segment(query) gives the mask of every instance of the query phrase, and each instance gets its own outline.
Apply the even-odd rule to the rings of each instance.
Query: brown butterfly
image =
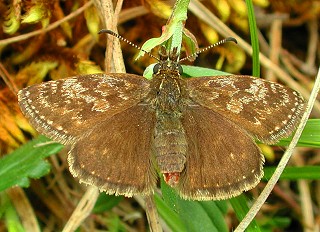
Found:
[[[159,172],[163,174],[166,182],[177,190],[181,198],[193,200],[216,200],[230,198],[256,186],[263,174],[264,157],[252,138],[268,144],[274,143],[290,134],[299,122],[305,106],[304,100],[298,92],[279,84],[249,76],[232,75],[226,76],[212,76],[193,78],[182,78],[180,74],[181,69],[176,48],[169,55],[165,49],[160,48],[160,62],[155,66],[153,77],[150,81],[139,75],[114,73],[78,76],[34,85],[21,90],[18,95],[21,110],[39,132],[63,144],[72,146],[68,158],[71,173],[81,181],[99,188],[109,194],[131,196],[135,194],[149,195],[153,193],[156,186]]]

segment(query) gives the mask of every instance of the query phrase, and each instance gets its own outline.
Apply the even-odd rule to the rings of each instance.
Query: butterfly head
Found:
[[[156,74],[160,73],[164,71],[165,72],[169,71],[176,72],[180,74],[182,74],[183,71],[181,66],[178,60],[179,56],[177,49],[177,47],[173,48],[174,49],[170,52],[168,52],[164,46],[162,46],[159,51],[159,62],[155,65],[153,69],[153,73]]]

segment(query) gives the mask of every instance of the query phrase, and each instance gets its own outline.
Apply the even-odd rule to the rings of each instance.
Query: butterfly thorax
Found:
[[[183,107],[183,98],[181,90],[180,81],[174,77],[180,74],[175,74],[169,71],[168,71],[164,73],[160,72],[159,74],[155,75],[156,88],[156,92],[154,98],[154,106],[155,110],[165,114],[176,114],[180,115]]]
[[[160,59],[159,63],[155,65],[153,72],[154,72],[153,78],[150,85],[153,92],[149,95],[149,99],[151,98],[152,105],[155,110],[165,114],[177,114],[177,116],[180,116],[184,106],[184,102],[186,98],[184,91],[185,90],[184,81],[179,74],[182,72],[181,66],[176,59],[178,59],[177,50],[175,49],[168,55],[164,47],[161,47],[159,54],[160,55]]]
[[[176,57],[174,51],[171,56],[169,56],[169,60],[162,60],[157,66],[151,83],[156,88],[151,88],[155,90],[153,97],[153,107],[156,113],[156,120],[157,118],[154,134],[154,145],[156,160],[161,173],[163,173],[165,180],[169,185],[174,186],[178,183],[180,174],[185,167],[187,147],[186,135],[181,120],[182,113],[184,109],[184,102],[185,98],[183,90],[183,86],[184,82],[181,78],[179,72],[179,66],[176,61]],[[168,56],[160,56],[160,59],[164,59]]]

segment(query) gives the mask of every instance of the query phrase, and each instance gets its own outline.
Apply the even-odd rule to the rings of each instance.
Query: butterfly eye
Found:
[[[181,65],[179,63],[178,66],[178,70],[180,75],[183,74],[183,69]]]
[[[158,62],[153,68],[153,74],[157,74],[160,68],[160,64]]]

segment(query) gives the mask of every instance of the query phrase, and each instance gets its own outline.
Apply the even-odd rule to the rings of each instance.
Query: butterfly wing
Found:
[[[211,109],[238,124],[256,138],[263,142],[270,143],[276,142],[280,139],[289,135],[301,118],[305,104],[303,99],[299,93],[289,88],[276,83],[257,78],[246,76],[231,75],[229,76],[219,76],[195,78],[186,79],[187,83],[187,91],[192,100],[207,108]]]
[[[157,174],[154,167],[151,149],[155,123],[155,113],[149,109],[147,105],[138,104],[104,121],[95,127],[77,141],[70,151],[68,158],[71,173],[81,181],[89,184],[93,184],[109,194],[131,196],[134,194],[140,194],[147,195],[152,193],[156,185],[157,178]]]
[[[95,74],[91,75],[78,76],[54,81],[46,82],[28,87],[19,91],[18,96],[20,107],[25,116],[29,119],[30,123],[41,133],[51,138],[64,144],[73,144],[77,137],[100,121],[112,116],[138,103],[148,92],[149,86],[149,82],[141,76],[130,74]]]
[[[247,132],[239,127],[235,124],[219,114],[211,110],[201,106],[194,106],[187,109],[182,118],[182,122],[186,133],[188,147],[187,154],[186,166],[180,177],[178,188],[179,193],[183,198],[193,200],[218,200],[225,199],[236,196],[256,186],[263,174],[262,167],[263,169],[264,158],[259,149]]]

